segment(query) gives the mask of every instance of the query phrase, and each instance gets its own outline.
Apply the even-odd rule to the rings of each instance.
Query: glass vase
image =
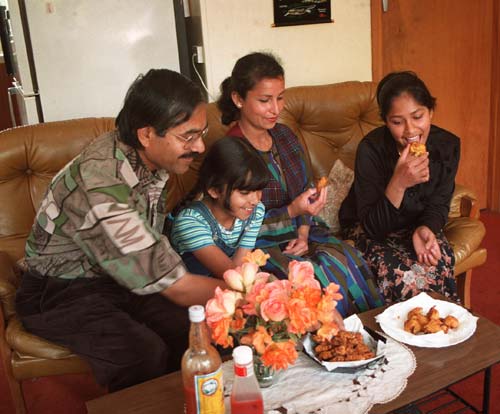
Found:
[[[259,355],[254,354],[254,369],[255,375],[259,384],[260,388],[265,388],[269,387],[274,384],[276,380],[279,372],[275,370],[271,367],[265,366],[261,359]]]

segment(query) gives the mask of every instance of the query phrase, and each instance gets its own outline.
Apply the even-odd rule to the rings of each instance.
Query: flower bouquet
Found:
[[[213,342],[226,348],[233,346],[235,340],[240,344],[252,346],[264,365],[275,370],[285,369],[298,358],[296,345],[302,336],[309,332],[315,331],[321,337],[328,339],[337,334],[339,327],[336,321],[336,304],[343,297],[339,292],[339,286],[332,283],[323,290],[315,278],[313,265],[306,261],[292,261],[289,265],[288,280],[279,280],[270,274],[259,271],[259,267],[264,265],[269,257],[260,250],[255,250],[247,255],[242,266],[226,271],[223,276],[230,289],[216,288],[215,296],[207,302],[206,308],[207,322],[211,330]]]

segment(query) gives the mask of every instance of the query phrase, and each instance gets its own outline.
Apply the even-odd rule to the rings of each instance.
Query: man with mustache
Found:
[[[167,181],[170,174],[185,174],[193,158],[205,150],[203,139],[207,132],[206,103],[200,90],[192,81],[173,71],[160,68],[138,77],[128,90],[123,107],[115,121],[116,129],[96,139],[54,177],[42,202],[26,245],[26,259],[27,267],[16,300],[18,314],[27,330],[46,339],[65,346],[89,362],[99,383],[115,391],[179,369],[181,357],[188,344],[189,324],[186,307],[193,304],[204,304],[213,294],[216,286],[225,286],[221,280],[190,274],[162,231],[166,214]]]

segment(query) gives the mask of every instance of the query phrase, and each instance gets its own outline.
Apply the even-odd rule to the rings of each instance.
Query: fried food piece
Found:
[[[318,192],[320,191],[327,186],[328,182],[328,179],[325,175],[318,180],[316,184],[316,188]]]
[[[410,319],[406,320],[404,324],[404,330],[413,334],[416,334],[422,331],[422,326],[418,321],[417,316],[415,316]]]
[[[373,358],[375,355],[364,342],[361,332],[338,331],[338,334],[329,341],[322,340],[318,342],[319,336],[313,336],[313,338],[317,344],[314,348],[315,353],[320,360],[331,362],[356,361]]]
[[[430,308],[426,316],[430,320],[438,320],[440,317],[439,313],[437,309],[436,310],[434,305],[432,308]]]
[[[459,325],[459,321],[454,317],[450,315],[444,318],[440,318],[439,311],[434,307],[430,308],[424,316],[422,307],[417,307],[412,309],[408,312],[407,319],[404,324],[404,330],[413,334],[430,334],[442,331],[447,334],[450,329],[456,329]]]
[[[454,329],[458,327],[459,323],[458,319],[453,316],[449,315],[444,318],[443,323],[448,327]]]
[[[410,144],[410,153],[417,157],[422,155],[426,153],[426,149],[425,144],[420,143],[416,142],[414,142]]]
[[[441,326],[442,324],[440,320],[438,319],[431,319],[428,324],[423,327],[423,332],[426,333],[437,333],[437,332],[441,331]]]
[[[417,316],[422,314],[423,310],[424,309],[420,307],[416,307],[414,308],[408,312],[407,319],[411,319],[413,315],[414,316]]]

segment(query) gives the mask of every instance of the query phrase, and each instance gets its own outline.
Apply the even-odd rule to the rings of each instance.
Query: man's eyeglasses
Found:
[[[208,125],[206,128],[199,132],[194,133],[187,136],[180,135],[170,132],[170,134],[182,141],[185,145],[190,145],[197,141],[199,138],[203,139],[207,136],[209,128]]]

